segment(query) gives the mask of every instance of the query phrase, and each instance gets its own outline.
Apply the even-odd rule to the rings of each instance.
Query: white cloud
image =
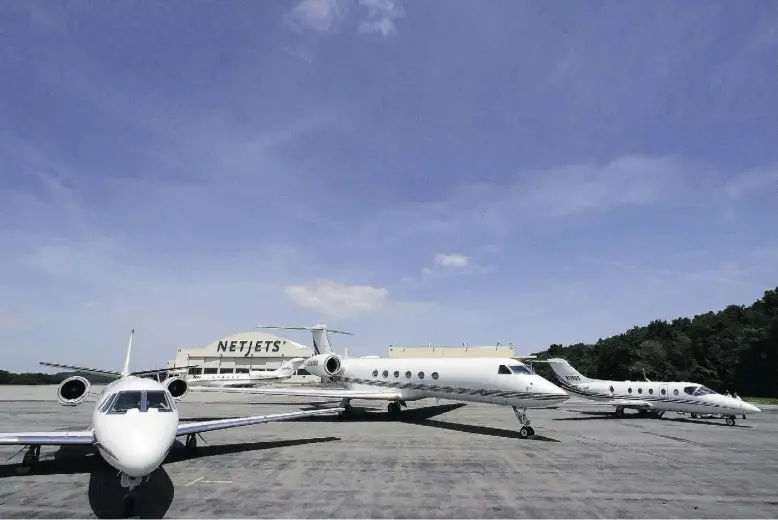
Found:
[[[438,254],[435,258],[435,264],[442,267],[461,268],[467,266],[469,263],[470,259],[466,256],[459,254]]]
[[[366,19],[362,21],[359,27],[359,31],[369,33],[378,32],[385,36],[393,33],[397,30],[394,21],[404,16],[404,10],[398,0],[360,0],[360,5],[367,8],[368,12]]]
[[[308,28],[324,33],[335,32],[351,10],[352,0],[301,0],[288,14],[286,18],[290,26],[297,31]],[[364,9],[365,13],[358,26],[360,32],[369,33],[380,33],[386,37],[396,31],[395,20],[403,17],[405,13],[403,8],[398,0],[359,0],[358,5]]]
[[[28,328],[27,323],[16,317],[9,314],[0,314],[0,330],[15,331],[25,330]]]
[[[382,309],[387,302],[388,291],[384,288],[362,285],[345,285],[329,280],[323,279],[307,284],[286,286],[284,291],[289,298],[300,307],[314,309],[329,317],[344,317],[360,313],[366,313],[375,312]]]

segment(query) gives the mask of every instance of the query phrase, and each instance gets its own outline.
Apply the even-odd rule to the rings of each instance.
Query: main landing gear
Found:
[[[40,445],[31,445],[25,453],[24,458],[23,456],[22,466],[26,468],[30,468],[36,464],[39,460],[40,454]]]
[[[521,429],[519,430],[519,434],[521,438],[527,438],[535,435],[534,429],[530,425],[530,421],[527,417],[526,412],[526,408],[520,408],[513,406],[513,410],[518,420],[522,425]]]
[[[350,404],[350,399],[345,398],[341,400],[340,407],[345,409],[343,410],[345,411],[338,412],[339,417],[343,418],[349,416],[353,412],[352,408]]]
[[[186,450],[189,452],[193,452],[196,450],[197,444],[196,434],[188,434],[186,438],[185,445]]]
[[[390,415],[394,415],[400,413],[401,411],[401,406],[407,406],[404,401],[393,401],[389,403],[387,408]]]

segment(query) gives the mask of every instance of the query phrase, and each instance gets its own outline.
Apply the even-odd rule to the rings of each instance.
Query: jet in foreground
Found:
[[[162,464],[177,437],[186,435],[186,447],[191,450],[196,447],[196,435],[203,432],[269,422],[289,420],[312,415],[321,415],[342,411],[342,408],[295,412],[270,415],[179,423],[179,415],[176,405],[188,392],[187,382],[177,377],[169,378],[163,383],[136,375],[162,372],[168,369],[130,373],[129,367],[134,329],[131,334],[122,372],[115,372],[65,365],[81,372],[116,376],[117,380],[107,385],[99,397],[93,413],[91,427],[81,431],[30,432],[20,433],[0,433],[0,445],[20,445],[28,447],[22,464],[31,467],[39,460],[40,446],[92,445],[105,461],[119,471],[122,487],[128,488],[125,506],[131,509],[134,499],[133,490],[142,483]],[[73,406],[80,404],[90,393],[90,382],[82,376],[73,376],[63,381],[58,388],[57,395],[61,404]],[[48,366],[64,366],[48,363],[44,363]]]
[[[222,387],[220,388],[232,387],[236,388],[261,386],[284,381],[293,376],[304,362],[306,358],[293,358],[283,363],[278,369],[271,371],[251,371],[247,374],[206,374],[186,375],[182,377],[193,386]]]
[[[574,395],[587,399],[615,406],[615,412],[618,417],[623,417],[625,408],[637,409],[640,416],[652,415],[660,417],[667,411],[686,412],[695,416],[699,414],[720,414],[726,418],[726,423],[731,426],[735,426],[735,416],[741,414],[751,414],[761,412],[758,407],[729,396],[719,394],[702,385],[689,382],[621,381],[591,379],[582,375],[564,359],[555,358],[542,361],[550,365],[561,387]]]
[[[351,412],[350,400],[356,399],[389,401],[388,413],[399,413],[406,402],[430,398],[511,406],[521,425],[520,436],[524,438],[535,434],[526,415],[527,408],[545,408],[562,403],[570,398],[566,392],[542,377],[533,373],[522,363],[514,359],[480,358],[343,358],[332,351],[327,332],[344,333],[339,331],[329,331],[324,324],[311,327],[262,327],[312,331],[314,355],[306,360],[302,368],[330,383],[337,388],[255,388],[235,389],[191,387],[191,391],[210,391],[255,394],[290,395],[309,397],[341,399],[342,415]]]

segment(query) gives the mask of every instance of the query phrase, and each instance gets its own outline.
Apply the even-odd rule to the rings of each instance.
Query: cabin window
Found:
[[[510,368],[515,374],[524,374],[531,375],[532,373],[527,367],[520,365],[511,365]]]
[[[146,409],[150,409],[154,408],[161,412],[171,412],[172,410],[170,403],[167,398],[166,391],[146,391]]]
[[[678,389],[675,389],[673,392],[674,395],[677,396],[679,395],[679,393]]]
[[[661,389],[661,392],[660,390],[661,395],[666,395],[666,389]]]
[[[652,396],[654,392],[653,389],[649,389],[649,394],[652,394]]]
[[[388,372],[389,371],[385,370],[382,372],[382,376],[385,378],[388,377]]]
[[[632,388],[630,388],[632,387],[628,388],[628,393],[632,394],[630,393],[632,393]]]
[[[440,375],[436,372],[433,372],[431,375],[433,379],[437,380],[439,376]]]
[[[423,379],[425,374],[423,373],[425,372],[421,371],[417,374],[419,379]]]
[[[410,371],[406,371],[405,374],[406,378],[409,379],[412,377],[412,373]]]
[[[614,388],[615,387],[611,386],[609,388],[610,393],[614,393]]]
[[[393,376],[396,378],[398,378],[400,374],[399,371],[394,371]]]
[[[505,365],[500,365],[498,369],[498,374],[510,374],[512,373],[509,368]]]
[[[642,394],[642,388],[638,388],[638,393],[641,394]]]
[[[374,370],[372,374],[374,376],[372,377],[377,377],[378,375],[378,370]]]

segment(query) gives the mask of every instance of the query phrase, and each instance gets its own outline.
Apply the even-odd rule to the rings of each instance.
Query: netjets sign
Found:
[[[248,341],[244,340],[240,341],[235,340],[229,341],[222,340],[218,342],[217,352],[241,352],[245,358],[253,352],[279,352],[281,343],[286,343],[286,340],[264,341]]]

